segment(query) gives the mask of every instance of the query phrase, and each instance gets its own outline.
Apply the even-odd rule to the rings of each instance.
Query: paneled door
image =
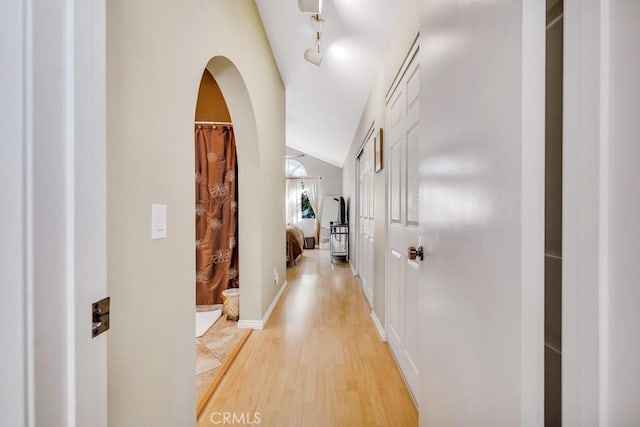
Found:
[[[373,179],[374,175],[373,168],[374,153],[373,148],[373,135],[367,141],[358,159],[359,163],[359,220],[358,225],[359,229],[358,256],[358,272],[363,289],[364,294],[370,306],[373,307],[373,270],[374,224],[374,184]]]
[[[389,190],[388,263],[387,297],[388,309],[387,338],[396,359],[412,393],[417,399],[419,382],[418,355],[419,344],[418,303],[419,296],[418,285],[421,272],[419,207],[419,178],[418,174],[420,107],[419,65],[414,53],[414,58],[409,64],[387,103],[388,133],[388,186]],[[410,248],[415,249],[412,254]]]

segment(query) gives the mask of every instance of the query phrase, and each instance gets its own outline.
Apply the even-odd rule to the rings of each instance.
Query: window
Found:
[[[301,182],[302,191],[301,198],[301,219],[315,219],[316,217],[315,213],[308,198],[307,191],[304,187],[304,183]]]
[[[307,170],[299,161],[292,159],[287,159],[286,164],[286,174],[288,178],[294,178],[295,182],[299,182],[299,187],[295,186],[288,190],[288,194],[289,200],[293,200],[294,203],[288,208],[290,212],[298,212],[295,214],[295,219],[291,217],[290,221],[294,223],[302,219],[315,219],[316,215],[311,204],[307,193],[307,189],[304,188],[304,182],[295,178],[307,177]],[[297,203],[299,197],[300,204]]]
[[[288,159],[286,162],[286,176],[291,177],[302,177],[307,176],[307,172],[305,167],[298,161],[293,159]]]

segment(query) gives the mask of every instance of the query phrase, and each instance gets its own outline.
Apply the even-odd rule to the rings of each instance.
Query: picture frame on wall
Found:
[[[381,171],[383,167],[383,130],[381,127],[378,132],[374,138],[374,172],[377,173]]]

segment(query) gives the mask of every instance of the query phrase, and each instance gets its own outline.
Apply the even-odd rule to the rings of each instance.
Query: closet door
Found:
[[[387,104],[387,115],[389,122],[389,190],[390,204],[388,237],[389,241],[388,254],[389,277],[388,284],[388,341],[412,393],[417,397],[419,381],[418,358],[418,283],[422,264],[419,258],[412,258],[409,253],[409,247],[419,247],[420,236],[418,162],[419,158],[420,104],[419,66],[417,60],[413,60],[409,65]]]
[[[359,230],[359,275],[364,294],[370,306],[373,307],[373,268],[374,218],[374,191],[373,168],[373,137],[371,137],[365,145],[359,159],[359,189],[360,205],[359,220],[358,224]]]

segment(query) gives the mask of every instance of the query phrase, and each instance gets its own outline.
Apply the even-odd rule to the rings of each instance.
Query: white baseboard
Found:
[[[288,281],[285,281],[274,298],[271,304],[267,310],[262,320],[239,320],[237,327],[241,329],[251,329],[262,330],[266,324],[274,309],[281,296],[288,284]]]
[[[239,320],[238,323],[237,327],[240,329],[255,329],[262,330],[263,328],[263,322],[260,320]]]
[[[273,311],[281,296],[288,284],[288,280],[285,280],[266,312],[262,320],[263,326],[266,325],[267,322]]]
[[[381,322],[378,318],[374,310],[371,310],[371,316],[373,320],[379,335],[382,341],[385,342],[387,341],[386,332]]]
[[[350,260],[349,265],[350,266],[353,276],[356,276],[357,274],[354,266],[351,262]]]

